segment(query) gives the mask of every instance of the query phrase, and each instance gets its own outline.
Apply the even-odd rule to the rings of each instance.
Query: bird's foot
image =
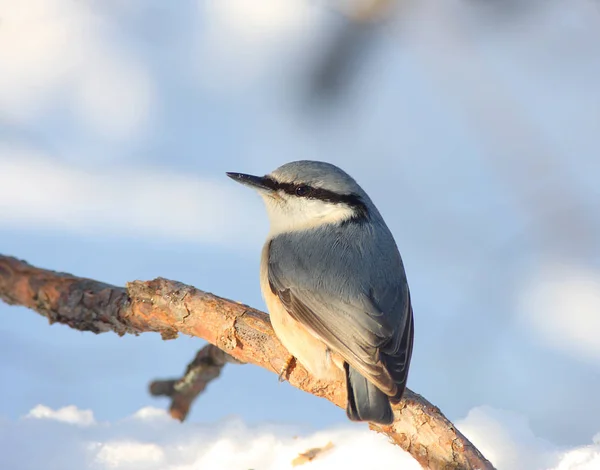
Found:
[[[289,372],[296,359],[293,355],[289,355],[280,373],[278,378],[279,382],[282,382],[286,380]]]

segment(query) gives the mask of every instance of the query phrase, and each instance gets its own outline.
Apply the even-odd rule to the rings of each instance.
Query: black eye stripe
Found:
[[[335,203],[342,203],[354,208],[361,217],[367,217],[368,213],[368,209],[360,197],[354,194],[339,194],[333,191],[321,188],[316,188],[309,185],[279,182],[269,177],[265,177],[264,182],[268,187],[274,190],[280,190],[290,195],[297,197],[301,197],[311,199],[318,199],[326,202]],[[301,188],[301,195],[297,192]]]
[[[264,176],[262,181],[264,185],[273,190],[281,189],[280,188],[280,183],[278,183],[274,180],[268,176]]]

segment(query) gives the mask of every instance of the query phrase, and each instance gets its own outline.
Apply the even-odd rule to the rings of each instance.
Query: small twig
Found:
[[[292,466],[296,466],[303,465],[313,460],[318,456],[332,449],[334,446],[332,442],[328,442],[325,446],[312,448],[298,455],[292,462]]]
[[[185,420],[193,403],[198,395],[202,393],[210,382],[219,377],[222,369],[226,363],[244,364],[210,343],[199,350],[192,362],[188,365],[183,376],[179,379],[161,380],[153,381],[149,387],[150,394],[154,396],[166,396],[171,398],[170,415],[181,422]]]

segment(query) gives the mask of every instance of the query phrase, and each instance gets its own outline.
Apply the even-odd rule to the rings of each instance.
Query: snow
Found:
[[[23,470],[35,468],[70,470],[186,470],[199,469],[222,470],[242,469],[281,470],[292,467],[291,463],[299,454],[315,447],[322,447],[332,442],[334,447],[302,466],[308,470],[322,470],[334,468],[364,468],[385,465],[392,462],[406,470],[419,470],[420,466],[403,450],[389,443],[386,437],[370,431],[363,426],[346,426],[309,433],[283,426],[266,426],[250,427],[235,417],[211,425],[205,424],[179,423],[173,420],[161,409],[147,407],[122,420],[111,422],[95,422],[91,410],[79,410],[72,406],[54,411],[40,404],[23,419],[15,421],[0,421],[0,433],[3,451],[0,455],[0,469]],[[38,438],[43,435],[43,446]],[[47,462],[54,462],[54,466],[48,466]]]
[[[179,423],[172,420],[163,409],[147,407],[124,419],[108,422],[97,422],[91,410],[83,410],[70,406],[55,410],[39,404],[23,418],[15,421],[0,420],[0,434],[3,444],[0,456],[0,468],[23,470],[35,468],[70,470],[185,470],[201,469],[220,470],[242,469],[279,470],[291,469],[293,460],[301,453],[315,447],[325,447],[330,441],[334,447],[299,467],[309,470],[383,468],[401,468],[405,470],[419,470],[420,466],[410,455],[388,441],[386,437],[368,430],[365,426],[352,424],[316,431],[308,431],[280,425],[247,426],[240,418],[229,418],[213,424]],[[486,407],[479,407],[470,411],[466,418],[456,423],[458,428],[474,442],[500,470],[597,470],[600,466],[600,434],[589,445],[567,448],[562,448],[535,436],[524,417],[514,413]]]
[[[26,418],[40,419],[46,419],[78,425],[85,426],[95,424],[94,416],[91,410],[80,410],[76,407],[72,405],[55,410],[43,405],[38,405],[29,412],[26,416]]]
[[[591,444],[568,448],[557,446],[548,441],[535,436],[531,430],[528,421],[524,416],[513,412],[503,411],[484,406],[471,410],[465,419],[457,422],[456,425],[499,470],[598,470],[600,466],[600,441],[597,435]]]
[[[148,468],[149,466],[164,465],[166,459],[165,454],[162,448],[155,444],[142,443],[134,441],[111,441],[91,447],[95,453],[94,460],[106,468],[134,468],[138,466]]]

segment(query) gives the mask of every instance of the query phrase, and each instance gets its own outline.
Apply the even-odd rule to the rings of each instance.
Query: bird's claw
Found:
[[[292,364],[295,360],[295,357],[291,354],[287,359],[278,377],[278,381],[281,382],[285,381],[287,378],[287,376]]]

